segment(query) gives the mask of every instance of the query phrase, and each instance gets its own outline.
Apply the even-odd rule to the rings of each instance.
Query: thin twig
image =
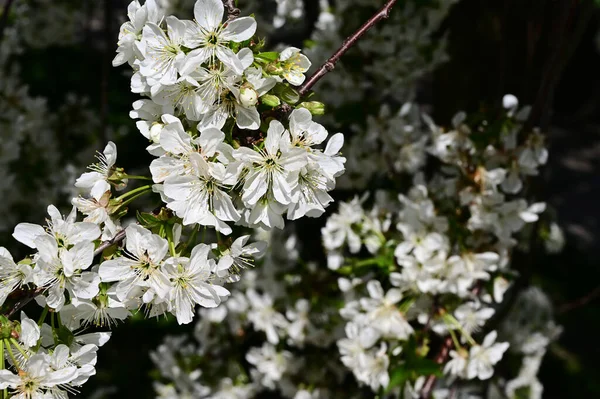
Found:
[[[438,364],[442,364],[448,359],[450,350],[454,344],[451,336],[447,336],[441,346],[439,351],[434,360]],[[437,379],[436,375],[429,375],[426,380],[421,391],[419,399],[429,399],[432,393],[434,385]],[[478,296],[481,291],[483,286],[482,282],[477,282],[471,291],[472,296]]]
[[[39,295],[43,293],[46,289],[47,288],[37,288],[33,290],[28,292],[26,296],[15,303],[12,308],[5,316],[10,318],[13,315],[28,304],[29,302]]]
[[[441,365],[447,360],[450,350],[453,344],[452,338],[449,335],[444,341],[435,359],[436,363]],[[421,391],[420,399],[428,399],[432,393],[434,385],[437,379],[435,375],[429,375],[426,380]]]
[[[565,313],[572,310],[579,308],[587,304],[598,297],[600,297],[600,285],[594,289],[594,290],[582,297],[558,307],[557,312],[558,314]]]
[[[14,1],[15,0],[7,0],[3,9],[3,11],[0,20],[0,42],[3,40],[4,34],[5,29],[8,23],[8,16],[10,12],[10,9]]]
[[[123,229],[118,232],[113,239],[105,241],[106,242],[101,243],[99,247],[94,251],[94,256],[96,256],[102,253],[103,251],[111,246],[120,242],[125,238],[126,234],[125,230]]]
[[[240,9],[235,6],[235,0],[222,0],[224,5],[227,10],[228,14],[228,21],[231,21],[239,17],[241,13]]]
[[[338,50],[302,85],[298,91],[300,95],[304,95],[325,75],[334,69],[336,64],[339,60],[350,48],[354,46],[359,39],[368,31],[380,21],[389,17],[391,9],[398,0],[388,0],[384,6],[366,22],[353,34],[346,39]]]

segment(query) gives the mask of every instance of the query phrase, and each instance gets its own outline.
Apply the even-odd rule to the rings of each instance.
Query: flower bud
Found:
[[[164,124],[156,122],[154,123],[153,123],[149,131],[149,139],[154,143],[159,143],[160,139],[160,135],[164,126]]]
[[[265,95],[261,97],[261,102],[266,105],[272,107],[276,107],[280,105],[281,103],[280,99],[277,96],[269,94]]]
[[[308,109],[311,113],[313,115],[323,115],[325,112],[325,106],[323,103],[315,101],[311,101],[309,102],[304,102],[298,105],[298,107],[304,108]]]
[[[298,92],[294,89],[288,86],[281,86],[279,94],[280,98],[285,102],[289,104],[294,104],[298,102],[300,98],[300,96]]]
[[[127,175],[124,170],[123,168],[114,168],[114,170],[112,174],[108,177],[107,181],[113,185],[118,191],[125,189],[128,183]]]
[[[16,328],[18,324],[18,323],[10,321],[7,316],[0,315],[0,339],[7,339],[12,337],[13,332]]]
[[[239,98],[241,105],[247,108],[251,107],[256,105],[258,101],[258,93],[253,89],[249,87],[242,87],[240,90],[240,94]]]

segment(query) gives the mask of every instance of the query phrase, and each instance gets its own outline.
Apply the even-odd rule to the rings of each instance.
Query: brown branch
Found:
[[[577,299],[571,302],[565,304],[557,308],[557,313],[560,314],[579,308],[587,304],[598,297],[600,297],[600,285],[592,291],[584,296]]]
[[[0,21],[0,42],[1,42],[4,36],[4,32],[6,27],[8,23],[8,16],[10,12],[10,9],[14,1],[15,0],[7,0],[3,9],[2,16],[1,14]]]
[[[115,244],[119,243],[125,238],[126,234],[124,228],[117,233],[113,239],[105,241],[106,242],[101,243],[99,247],[94,251],[94,256],[96,256],[100,254],[106,249]]]
[[[450,350],[453,344],[452,338],[449,335],[444,341],[440,350],[434,359],[437,364],[443,364],[447,359],[449,355]],[[437,379],[435,375],[429,375],[426,380],[421,391],[420,399],[427,399],[431,396],[436,379]]]
[[[228,13],[228,22],[233,20],[239,17],[241,13],[240,9],[235,6],[235,0],[222,0],[223,3]]]
[[[306,94],[323,76],[334,69],[336,64],[339,60],[350,48],[354,46],[359,39],[368,31],[380,21],[389,17],[391,9],[398,0],[388,0],[384,6],[366,22],[353,34],[346,39],[338,50],[302,85],[298,91],[300,95]]]
[[[37,288],[31,291],[27,291],[25,296],[14,304],[12,308],[5,316],[10,318],[13,315],[28,304],[32,300],[36,297],[44,292],[47,288]]]
[[[450,350],[453,345],[453,341],[450,335],[445,338],[439,351],[434,360],[438,364],[442,364],[448,359]],[[429,399],[432,393],[434,385],[437,379],[436,375],[429,375],[426,380],[421,390],[420,399]],[[478,296],[481,291],[483,287],[483,282],[477,282],[471,291],[472,296]],[[439,309],[435,311],[436,313]]]

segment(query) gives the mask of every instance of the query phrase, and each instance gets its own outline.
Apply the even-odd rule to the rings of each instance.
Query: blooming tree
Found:
[[[66,216],[50,204],[45,225],[19,223],[12,236],[34,252],[18,262],[5,248],[0,248],[0,304],[6,310],[0,320],[0,398],[66,397],[94,375],[98,349],[109,340],[111,327],[137,313],[150,317],[170,314],[182,325],[196,320],[193,343],[186,337],[170,337],[152,354],[162,378],[155,386],[158,397],[246,398],[273,391],[290,398],[378,397],[443,398],[460,391],[479,397],[516,396],[524,391],[537,398],[543,390],[535,375],[548,345],[560,332],[549,313],[531,328],[518,330],[519,310],[500,317],[506,297],[544,309],[550,308],[542,292],[511,293],[520,272],[512,266],[517,249],[525,253],[531,237],[545,237],[549,251],[560,248],[560,230],[545,213],[546,204],[533,200],[526,190],[548,158],[542,133],[526,124],[530,110],[511,95],[504,96],[502,111],[492,120],[484,114],[457,112],[448,130],[435,123],[414,100],[414,80],[444,60],[443,41],[438,44],[375,25],[391,16],[396,0],[390,0],[343,43],[326,6],[316,37],[324,42],[305,52],[295,46],[267,52],[253,16],[243,16],[232,0],[197,0],[193,5],[193,21],[167,14],[168,5],[157,0],[134,1],[128,6],[128,20],[121,28],[114,65],[131,67],[131,91],[140,96],[130,113],[152,156],[148,176],[132,175],[118,165],[117,147],[112,141],[74,184],[83,193],[72,199],[73,210]],[[388,103],[366,121],[367,137],[355,134],[344,147],[344,134],[331,134],[314,118],[325,113],[324,104],[314,100],[311,89],[321,79],[358,99],[371,94],[344,69],[328,74],[352,46],[371,54],[379,43],[388,43],[385,54],[408,47],[400,65],[388,64],[393,57],[383,57],[368,67],[398,110],[392,112]],[[339,178],[343,186],[363,190],[366,194],[340,200],[321,230],[323,260],[303,259],[303,238],[288,221],[321,217],[335,200],[331,194]],[[423,11],[423,32],[433,33],[452,2],[425,9],[399,8],[400,19]],[[519,375],[509,380],[498,377],[494,369],[510,351],[522,362]],[[147,194],[160,198],[160,206],[131,220],[128,206]],[[275,25],[294,15],[294,2],[281,1]],[[328,53],[323,65],[307,78],[311,63],[306,54],[317,58]],[[40,308],[36,322],[21,309],[33,300]],[[367,31],[375,28],[371,41],[358,41]],[[324,92],[322,98],[339,101],[340,95]],[[370,182],[383,179],[385,183],[374,189]],[[421,51],[436,54],[430,59],[421,58]]]

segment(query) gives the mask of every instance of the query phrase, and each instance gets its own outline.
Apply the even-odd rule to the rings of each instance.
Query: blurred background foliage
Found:
[[[599,259],[600,143],[600,10],[594,1],[568,0],[495,1],[461,0],[453,5],[435,32],[424,32],[434,42],[447,40],[446,57],[432,70],[409,69],[404,79],[411,81],[412,94],[398,95],[382,81],[372,81],[372,90],[389,90],[390,99],[412,97],[418,104],[429,104],[428,111],[439,125],[447,125],[457,110],[492,114],[506,92],[516,95],[522,104],[532,104],[536,123],[548,136],[550,160],[536,189],[537,200],[546,200],[554,209],[567,237],[565,250],[559,255],[535,255],[526,260],[530,281],[546,290],[556,307],[556,320],[565,330],[545,358],[540,376],[546,398],[600,398],[600,347],[595,340],[600,333],[600,276]],[[40,223],[50,202],[67,211],[71,184],[109,139],[118,143],[120,164],[133,174],[144,174],[151,158],[143,149],[147,144],[128,115],[136,95],[129,92],[128,68],[111,68],[119,27],[126,15],[127,0],[4,0],[0,2],[0,185],[3,205],[0,210],[2,244],[18,255],[25,252],[9,238],[13,227],[19,220]],[[155,321],[136,318],[114,330],[112,340],[99,352],[98,375],[87,384],[81,397],[152,397],[152,364],[148,355],[167,333],[181,333],[192,327],[179,326],[170,319]],[[255,13],[268,45],[287,44],[311,47],[322,1],[304,0],[304,15],[277,28],[263,21],[272,21],[277,4],[275,0],[239,1],[241,8]],[[329,121],[335,129],[350,133],[352,124],[364,124],[368,115],[378,115],[380,104],[348,101],[331,104]],[[349,34],[371,15],[377,4],[356,0],[357,6],[344,9],[342,31]],[[314,258],[320,257],[318,231],[324,219],[304,221],[296,226],[299,237],[311,237],[304,245]],[[355,49],[340,61],[343,68],[369,80],[370,74],[361,74],[367,61],[360,49]],[[172,1],[175,10],[188,10],[188,18],[193,1]],[[345,187],[336,196],[346,198],[353,194],[352,187]],[[400,1],[398,8],[406,7],[410,0]],[[384,54],[393,62],[400,55]],[[374,58],[380,49],[371,49]]]

